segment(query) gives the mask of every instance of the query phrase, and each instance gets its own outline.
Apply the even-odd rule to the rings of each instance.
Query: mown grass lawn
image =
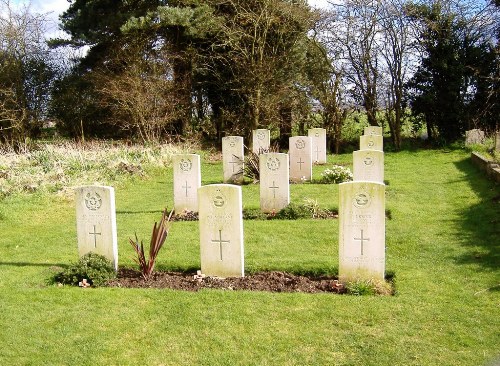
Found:
[[[461,150],[423,150],[410,152],[386,153],[387,206],[392,218],[386,222],[387,268],[396,274],[397,296],[357,296],[322,294],[243,292],[209,290],[193,293],[169,290],[108,288],[86,289],[54,286],[46,283],[55,266],[64,266],[77,260],[75,212],[73,201],[52,195],[13,196],[0,201],[0,365],[417,365],[486,365],[500,363],[500,188],[481,174],[470,162],[468,153]],[[246,272],[274,269],[296,272],[332,272],[338,267],[338,220],[255,221],[244,222]],[[172,207],[172,169],[151,171],[148,180],[137,179],[116,186],[116,199],[120,265],[133,266],[133,252],[127,240],[136,233],[147,242],[154,221],[159,220],[163,207]],[[196,269],[200,267],[198,222],[175,222],[158,262],[159,269]],[[291,200],[300,204],[306,197],[316,199],[323,208],[337,208],[338,189],[336,185],[303,184],[291,186]],[[222,180],[221,162],[202,165],[203,183],[216,183]],[[243,206],[258,208],[258,186],[246,184],[243,188]],[[351,155],[329,156],[329,163],[351,163]],[[314,167],[314,174],[317,178],[324,167]]]

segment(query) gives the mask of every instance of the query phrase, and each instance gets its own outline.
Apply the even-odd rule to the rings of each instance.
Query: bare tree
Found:
[[[380,22],[382,29],[381,34],[380,51],[380,55],[383,61],[383,85],[385,93],[385,116],[390,128],[392,141],[398,151],[401,147],[401,131],[403,122],[404,110],[404,104],[403,97],[405,84],[410,75],[410,71],[411,63],[417,62],[411,58],[411,47],[413,40],[410,31],[410,26],[409,21],[404,12],[404,7],[407,0],[385,0],[381,7],[381,13]]]
[[[127,48],[121,48],[115,55],[115,59],[126,65],[121,72],[112,72],[102,69],[94,74],[94,85],[100,85],[98,91],[103,96],[102,103],[103,107],[111,109],[112,113],[108,121],[122,130],[126,130],[136,135],[145,142],[150,141],[158,141],[165,135],[168,130],[173,130],[173,125],[179,117],[179,97],[174,86],[172,65],[169,61],[169,56],[160,48],[145,46],[139,42],[139,44],[129,44]]]
[[[13,7],[9,0],[0,0],[0,139],[5,142],[14,143],[21,141],[28,136],[35,135],[40,128],[46,112],[53,75],[49,62],[49,53],[44,40],[44,34],[47,21],[45,15],[31,13],[30,5],[19,7]]]
[[[379,59],[380,59],[378,42],[381,30],[380,24],[381,0],[345,0],[340,4],[334,4],[333,16],[329,31],[329,47],[342,50],[345,63],[345,76],[347,85],[351,90],[355,102],[360,104],[365,108],[369,125],[378,125],[377,121],[379,76],[380,72]]]

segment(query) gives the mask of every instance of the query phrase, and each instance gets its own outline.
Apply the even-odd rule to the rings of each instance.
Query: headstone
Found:
[[[77,229],[78,253],[80,257],[90,252],[102,255],[109,259],[113,264],[116,271],[118,268],[118,256],[115,199],[113,187],[101,186],[84,186],[76,188],[76,207]]]
[[[375,150],[359,150],[353,152],[353,181],[370,181],[375,182],[384,183],[384,152]]]
[[[313,128],[308,130],[308,135],[312,140],[312,150],[313,162],[319,164],[326,164],[327,160],[327,156],[326,133],[326,129],[322,128]]]
[[[289,137],[289,148],[290,170],[290,180],[294,182],[309,181],[312,179],[312,142],[310,137],[302,136]]]
[[[229,183],[240,184],[243,182],[244,154],[244,148],[243,137],[239,136],[222,137],[223,172],[223,179],[224,183]]]
[[[214,184],[200,187],[198,190],[200,238],[201,270],[204,275],[222,277],[244,277],[244,254],[242,208],[242,195],[240,186],[224,184]]]
[[[276,212],[287,206],[290,202],[289,175],[289,161],[288,154],[280,153],[268,153],[259,155],[260,187],[260,206],[262,212]]]
[[[177,214],[187,211],[198,212],[198,205],[197,190],[201,185],[200,155],[195,154],[173,154],[174,194],[174,209]]]
[[[356,280],[384,280],[385,272],[385,184],[370,182],[348,182],[339,184],[339,277],[342,282]]]
[[[364,135],[378,135],[383,136],[383,131],[382,127],[376,126],[369,126],[364,128]]]
[[[360,150],[374,150],[383,151],[383,136],[379,135],[363,135],[361,136],[360,137]]]
[[[485,137],[485,132],[479,129],[471,129],[473,130],[466,131],[466,135],[465,142],[466,145],[475,144],[480,144],[484,143]]]
[[[500,151],[500,131],[497,131],[495,134],[495,151]]]
[[[258,129],[253,131],[252,150],[255,154],[259,154],[263,152],[268,152],[270,147],[270,130],[266,129]]]

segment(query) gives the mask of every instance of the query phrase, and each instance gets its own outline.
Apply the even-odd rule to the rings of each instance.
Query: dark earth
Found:
[[[282,292],[323,293],[325,292],[334,293],[345,293],[345,288],[332,276],[309,276],[297,275],[285,272],[277,271],[272,271],[260,272],[240,278],[227,278],[203,277],[193,273],[171,272],[154,272],[147,280],[143,278],[139,271],[127,268],[120,268],[116,279],[109,281],[108,285],[114,287],[139,288],[164,288],[189,291],[196,291],[204,289],[242,290],[253,291]]]

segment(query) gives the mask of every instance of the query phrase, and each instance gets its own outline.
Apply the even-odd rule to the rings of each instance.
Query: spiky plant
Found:
[[[133,260],[139,265],[142,276],[146,279],[150,277],[153,271],[158,254],[164,243],[168,235],[170,227],[169,223],[173,214],[174,210],[171,210],[167,217],[167,210],[165,209],[162,214],[162,217],[159,224],[155,221],[151,237],[149,253],[149,259],[147,259],[144,250],[143,242],[139,243],[137,236],[135,234],[135,240],[129,239],[130,243],[138,256]]]
[[[275,152],[279,152],[279,145],[275,144],[269,147],[268,149],[260,148],[258,154],[248,149],[248,153],[245,159],[243,174],[247,177],[253,180],[254,184],[255,183],[259,182],[260,178],[259,155],[266,153]]]

